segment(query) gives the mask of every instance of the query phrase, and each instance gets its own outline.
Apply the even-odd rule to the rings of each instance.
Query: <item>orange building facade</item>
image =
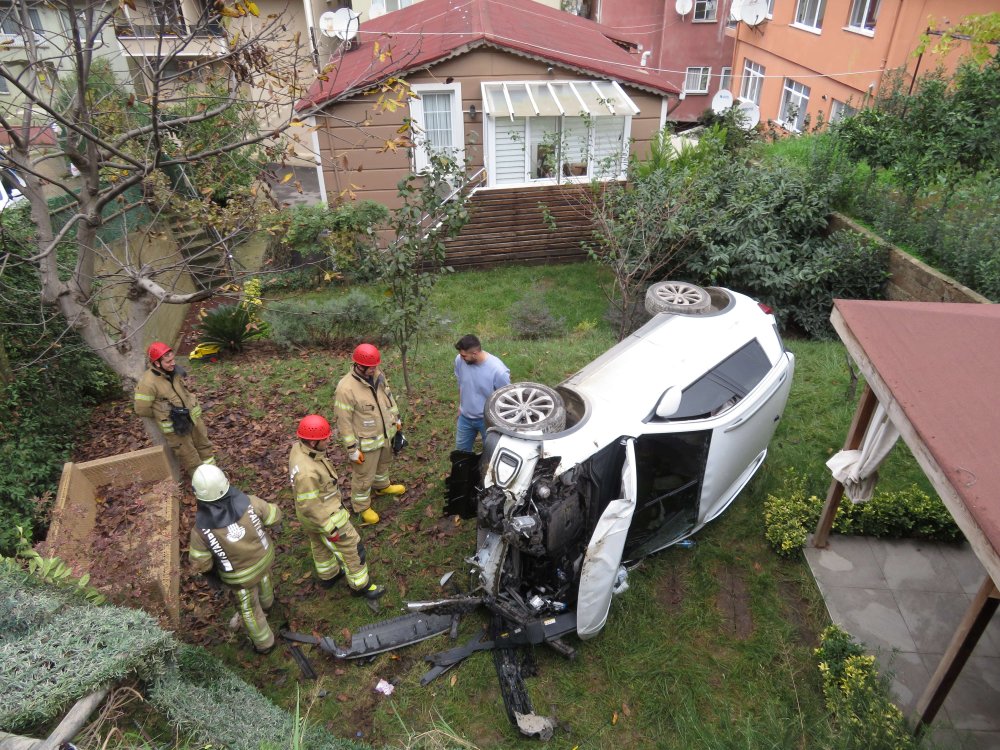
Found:
[[[932,53],[916,54],[921,35],[930,30],[945,31],[967,16],[1000,11],[1000,0],[769,0],[767,19],[753,28],[742,22],[726,31],[734,36],[733,93],[738,99],[753,101],[760,109],[761,123],[772,123],[793,133],[814,127],[818,122],[835,120],[866,105],[894,70],[903,69],[906,82],[941,65],[952,70],[968,47],[962,42],[946,57]]]

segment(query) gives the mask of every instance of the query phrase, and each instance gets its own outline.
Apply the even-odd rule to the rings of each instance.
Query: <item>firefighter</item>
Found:
[[[274,561],[274,546],[264,527],[272,527],[282,519],[279,507],[231,486],[222,470],[212,464],[202,464],[193,472],[192,485],[198,501],[195,522],[190,534],[189,558],[195,571],[217,579],[226,588],[232,591],[236,599],[238,613],[257,653],[266,654],[274,648],[275,638],[268,624],[265,613],[274,603],[273,583],[269,573]]]
[[[135,389],[134,406],[137,415],[155,419],[168,445],[184,469],[192,474],[200,464],[215,464],[214,447],[209,440],[198,401],[187,389],[184,384],[185,370],[176,364],[174,352],[168,345],[158,341],[152,343],[147,350],[150,366],[140,378]]]
[[[330,460],[324,455],[331,438],[331,426],[321,415],[311,414],[300,421],[296,432],[298,439],[292,447],[289,459],[289,469],[297,516],[309,540],[316,573],[322,588],[331,588],[341,577],[345,577],[352,594],[374,600],[382,596],[386,589],[371,582],[365,560],[365,550],[358,533],[351,523],[348,510],[342,506],[337,475]]]
[[[379,495],[399,495],[405,492],[405,485],[391,483],[388,474],[392,456],[392,440],[402,427],[397,403],[379,366],[381,352],[372,344],[361,344],[353,351],[351,371],[339,381],[335,394],[335,409],[337,426],[342,444],[352,465],[351,502],[354,512],[361,514],[361,522],[366,525],[376,524],[381,519],[371,506],[371,492],[373,488]]]

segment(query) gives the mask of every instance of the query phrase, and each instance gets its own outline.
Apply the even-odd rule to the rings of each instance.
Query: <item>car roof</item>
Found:
[[[595,412],[604,412],[616,420],[641,420],[647,417],[665,390],[672,386],[686,387],[752,339],[759,338],[771,363],[777,362],[782,348],[771,317],[763,312],[754,300],[734,292],[728,292],[733,303],[720,311],[707,314],[658,314],[646,324],[562,383],[560,387],[569,389],[583,396],[593,417]]]

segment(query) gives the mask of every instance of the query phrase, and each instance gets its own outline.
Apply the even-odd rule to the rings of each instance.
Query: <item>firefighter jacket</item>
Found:
[[[192,420],[200,422],[202,410],[196,398],[186,389],[183,380],[186,372],[177,365],[172,373],[167,373],[154,367],[146,370],[140,378],[135,389],[134,402],[135,411],[138,416],[154,418],[164,434],[174,434],[174,427],[170,415],[171,406],[188,408]]]
[[[281,518],[280,508],[253,495],[247,495],[231,486],[226,495],[214,502],[199,502],[194,525],[190,533],[189,557],[195,572],[206,573],[214,568],[219,578],[229,587],[246,589],[255,586],[268,571],[275,560],[273,545],[264,528],[279,522]]]
[[[350,451],[356,444],[362,452],[376,451],[391,441],[396,432],[399,419],[399,409],[382,372],[376,369],[372,383],[358,375],[352,366],[352,370],[339,381],[335,394],[335,413],[337,427],[343,447]]]
[[[337,475],[331,462],[324,453],[312,450],[300,440],[293,445],[289,458],[289,472],[295,500],[296,515],[306,531],[319,532],[329,535],[349,522],[350,518],[349,512],[342,505]]]

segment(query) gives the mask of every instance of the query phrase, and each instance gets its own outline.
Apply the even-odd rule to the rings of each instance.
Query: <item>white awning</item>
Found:
[[[483,109],[486,115],[501,118],[548,116],[635,116],[641,111],[616,81],[601,80],[583,81],[482,82]]]

